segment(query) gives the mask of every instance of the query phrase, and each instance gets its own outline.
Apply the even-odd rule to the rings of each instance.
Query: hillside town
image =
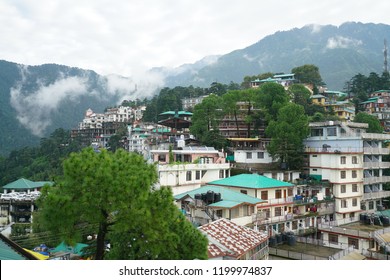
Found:
[[[249,101],[236,101],[237,112],[220,114],[217,124],[218,133],[229,144],[225,148],[203,145],[200,140],[191,130],[195,108],[214,94],[183,98],[181,109],[159,113],[157,122],[146,122],[142,119],[147,106],[120,106],[108,109],[104,112],[94,112],[92,108],[86,108],[84,118],[71,132],[71,137],[98,151],[102,149],[112,149],[112,136],[120,134],[116,147],[143,156],[145,161],[156,166],[158,174],[157,188],[170,188],[174,197],[174,203],[182,213],[208,240],[208,260],[257,260],[280,259],[313,260],[388,260],[390,252],[390,172],[390,146],[390,90],[373,91],[367,100],[359,104],[361,111],[378,119],[384,132],[370,132],[368,123],[354,122],[356,109],[346,93],[319,87],[314,90],[313,85],[305,84],[305,88],[310,92],[310,102],[335,117],[308,123],[308,133],[302,142],[302,168],[296,169],[286,160],[269,152],[272,138],[266,138],[267,123],[256,124],[254,119],[248,122],[247,112],[259,110]],[[15,225],[24,225],[25,235],[30,233],[33,214],[37,209],[35,202],[44,186],[54,182],[48,181],[35,181],[22,178],[2,186],[0,221],[2,245],[10,247],[9,258],[24,259],[35,259],[40,252],[48,253],[37,257],[47,259],[66,259],[83,258],[79,244],[71,247],[61,244],[50,250],[42,245],[35,248],[23,248],[9,238]],[[250,89],[256,90],[265,84],[277,84],[286,90],[298,82],[293,74],[277,74],[265,79],[255,79],[250,82]]]

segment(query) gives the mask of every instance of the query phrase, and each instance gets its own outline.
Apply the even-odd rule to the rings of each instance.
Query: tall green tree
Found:
[[[192,119],[192,124],[190,128],[190,132],[202,141],[206,135],[209,131],[214,130],[218,131],[218,126],[220,119],[222,115],[221,102],[221,97],[220,97],[213,94],[203,99],[201,103],[196,105],[194,108]]]
[[[265,112],[267,121],[276,120],[279,110],[284,106],[290,101],[290,97],[286,92],[283,86],[279,84],[270,82],[266,82],[260,86],[260,91],[257,97],[260,107]]]
[[[318,67],[312,64],[306,64],[301,66],[293,68],[291,71],[291,73],[295,74],[295,79],[296,79],[301,83],[305,83],[312,84],[315,86],[322,85],[323,81]]]
[[[171,217],[175,217],[177,210],[174,206],[172,195],[166,192],[153,190],[152,186],[157,180],[157,173],[155,165],[150,165],[146,163],[142,156],[119,149],[114,153],[104,150],[96,152],[91,148],[87,148],[78,153],[73,153],[64,162],[64,175],[56,180],[55,185],[45,187],[38,202],[39,210],[36,221],[40,226],[58,236],[70,244],[82,241],[86,234],[97,233],[97,238],[93,246],[95,253],[95,259],[101,259],[113,257],[127,257],[116,253],[121,247],[132,246],[139,247],[150,240],[153,245],[153,252],[159,252],[169,240],[172,249],[180,247],[178,233],[172,230],[175,219],[161,219],[169,224],[164,229],[160,231],[154,227],[155,231],[144,226],[157,223],[156,215]],[[160,254],[149,256],[142,255],[145,251],[134,251],[133,259],[159,258]],[[109,241],[114,251],[112,255],[106,253],[105,244]],[[161,244],[156,236],[161,236]],[[156,212],[156,207],[160,209],[160,213]]]
[[[378,118],[374,116],[364,112],[359,112],[355,117],[353,121],[359,123],[366,123],[369,125],[367,131],[369,133],[381,133],[384,131],[383,127],[380,122]]]
[[[281,164],[286,164],[289,169],[299,169],[302,167],[304,150],[303,141],[308,135],[309,131],[308,122],[308,118],[305,114],[303,106],[292,103],[290,103],[281,108],[278,114],[277,120],[271,120],[266,130],[266,135],[271,138],[271,143],[267,146],[267,150],[275,161],[277,158]]]

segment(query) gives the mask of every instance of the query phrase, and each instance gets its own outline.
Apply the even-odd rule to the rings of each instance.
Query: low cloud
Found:
[[[343,48],[349,48],[358,46],[362,44],[362,41],[354,39],[348,38],[341,36],[335,36],[337,37],[332,37],[328,39],[327,43],[326,48],[330,49]]]
[[[133,100],[137,98],[142,99],[153,95],[158,87],[162,85],[162,78],[158,75],[146,75],[141,79],[136,82],[129,78],[113,75],[103,77],[99,77],[98,86],[93,85],[88,72],[81,76],[68,76],[60,73],[58,78],[54,82],[49,83],[39,79],[34,81],[33,75],[29,73],[28,67],[21,67],[20,70],[22,78],[14,87],[10,89],[10,102],[17,114],[17,120],[25,127],[30,130],[32,134],[40,137],[44,136],[46,130],[51,124],[52,117],[57,113],[62,101],[79,102],[80,96],[89,96],[100,99],[102,102],[107,101],[107,105],[112,105],[113,100],[117,104],[124,100]],[[29,83],[29,87],[25,86]],[[61,116],[65,118],[68,116]]]
[[[87,79],[78,77],[69,77],[58,79],[53,84],[46,85],[41,81],[37,81],[38,87],[34,92],[25,92],[23,89],[23,85],[26,80],[27,73],[23,69],[23,80],[10,90],[10,100],[12,107],[17,111],[17,118],[20,123],[31,131],[35,136],[43,136],[45,130],[51,123],[51,116],[57,109],[61,101],[65,99],[76,100],[78,96],[85,94],[87,91]]]

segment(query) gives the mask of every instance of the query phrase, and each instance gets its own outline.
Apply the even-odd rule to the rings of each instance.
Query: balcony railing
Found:
[[[361,153],[363,152],[363,148],[359,147],[345,147],[341,148],[337,147],[306,147],[305,150],[306,153],[328,153],[332,154],[343,153]]]
[[[271,199],[266,200],[266,202],[261,204],[261,207],[265,206],[285,204],[292,204],[294,199],[293,197],[286,197],[288,198]]]
[[[381,169],[390,168],[390,162],[364,162],[364,165],[363,165],[365,169],[379,169],[379,168]]]
[[[366,200],[377,199],[383,198],[390,197],[390,191],[377,191],[379,192],[374,192],[364,193],[363,196],[362,200]]]
[[[372,184],[385,183],[390,182],[390,176],[381,176],[379,177],[374,176],[370,177],[365,177],[363,180],[364,184]]]
[[[371,147],[364,147],[363,150],[364,150],[364,154],[370,154],[381,155],[385,155],[389,154],[390,150],[389,148],[385,148]]]

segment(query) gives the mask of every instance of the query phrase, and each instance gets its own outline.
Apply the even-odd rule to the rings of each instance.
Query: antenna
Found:
[[[383,50],[384,54],[384,72],[386,73],[388,72],[388,68],[387,53],[387,41],[388,40],[384,39],[384,52]]]

